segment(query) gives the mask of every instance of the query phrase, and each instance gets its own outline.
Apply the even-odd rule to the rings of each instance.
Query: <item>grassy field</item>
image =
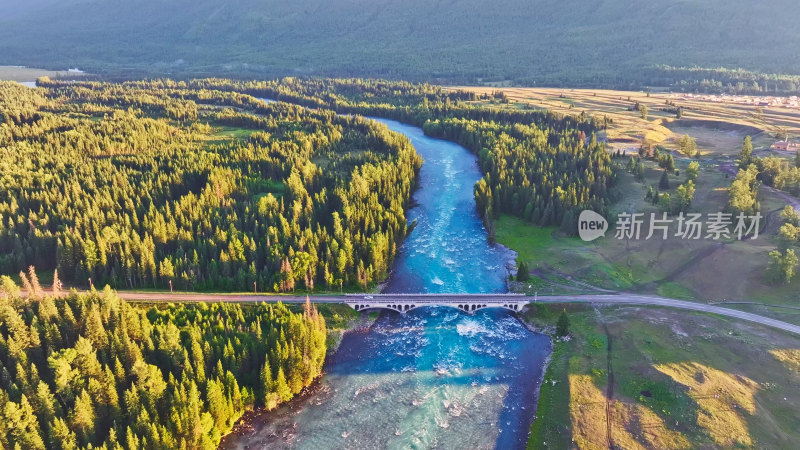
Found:
[[[622,307],[594,308],[582,305],[568,305],[571,335],[569,340],[557,340],[541,391],[537,418],[532,425],[529,448],[694,448],[700,447],[789,448],[800,439],[796,425],[800,420],[800,397],[796,396],[800,383],[800,339],[771,329],[705,315],[646,308]],[[534,305],[527,313],[527,319],[538,326],[552,329],[563,306]]]
[[[584,292],[594,287],[610,290],[620,290],[662,295],[668,297],[709,301],[747,300],[779,304],[796,302],[794,293],[800,286],[800,281],[795,280],[789,285],[768,285],[764,275],[769,253],[777,244],[778,213],[786,204],[773,193],[763,189],[758,197],[762,206],[764,227],[758,239],[746,240],[680,239],[673,236],[664,241],[659,235],[645,240],[649,230],[645,224],[639,240],[615,239],[615,229],[610,229],[605,236],[592,242],[584,242],[577,237],[568,237],[556,229],[536,227],[516,217],[501,216],[496,225],[497,241],[518,252],[520,259],[526,261],[537,279],[544,280],[547,284],[515,284],[514,289],[526,292],[555,293]],[[657,185],[662,172],[649,161],[645,183],[636,182],[631,175],[623,172],[619,187],[623,197],[610,208],[612,216],[625,211],[661,214],[657,207],[644,200],[647,186]],[[713,167],[707,167],[701,170],[691,212],[706,212],[724,211],[730,179]],[[670,175],[671,192],[673,196],[677,187],[686,177]],[[685,168],[686,162],[678,161],[679,168]]]
[[[226,126],[218,126],[215,133],[210,136],[210,142],[216,143],[234,140],[243,140],[249,138],[255,130]]]

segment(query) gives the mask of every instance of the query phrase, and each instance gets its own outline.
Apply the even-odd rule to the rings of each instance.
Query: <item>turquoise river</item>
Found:
[[[429,448],[524,448],[535,410],[544,362],[552,350],[548,337],[530,331],[511,313],[494,308],[469,315],[452,308],[422,308],[406,313],[384,312],[368,329],[346,333],[337,351],[326,361],[326,373],[312,392],[272,412],[256,416],[245,428],[225,438],[222,448],[374,449]],[[507,265],[514,260],[513,251],[487,244],[486,233],[476,212],[472,190],[480,175],[475,156],[459,145],[425,136],[421,129],[390,120],[376,119],[409,138],[425,160],[409,218],[418,224],[402,246],[390,276],[383,288],[384,292],[477,293],[506,291]]]

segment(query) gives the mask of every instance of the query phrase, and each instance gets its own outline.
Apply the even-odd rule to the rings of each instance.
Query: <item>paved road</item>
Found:
[[[281,301],[285,303],[304,303],[307,297],[303,295],[244,294],[165,293],[156,293],[121,291],[116,293],[123,299],[135,301],[158,301],[167,302],[190,301],[215,302],[274,302]],[[365,295],[372,296],[375,300],[384,301],[390,300],[407,301],[411,300],[422,303],[436,303],[468,298],[477,301],[485,301],[498,302],[512,300],[516,301],[523,300],[532,301],[534,297],[516,294],[344,294],[342,295],[314,295],[310,296],[311,301],[317,303],[343,303],[347,300],[362,300]]]
[[[300,303],[305,302],[306,296],[284,295],[223,294],[183,293],[163,293],[131,292],[121,291],[116,294],[125,300],[140,301],[167,302],[179,302],[183,301],[194,302],[238,302],[242,303],[265,302],[274,302],[281,301],[285,303]],[[316,303],[343,303],[346,298],[345,296],[312,296],[311,300]]]
[[[569,296],[554,296],[540,297],[536,300],[540,303],[574,303],[585,302],[599,304],[632,304],[646,306],[658,306],[697,311],[720,315],[757,323],[800,335],[800,326],[795,325],[755,314],[713,305],[653,296],[648,296],[624,294],[616,295],[591,295]]]
[[[718,306],[660,297],[628,294],[591,294],[586,295],[552,296],[534,296],[490,295],[474,296],[474,299],[503,301],[512,298],[516,301],[523,300],[540,303],[572,303],[617,304],[668,307],[710,313],[757,323],[800,335],[800,326],[795,325],[755,314]],[[128,300],[177,302],[182,301],[227,302],[270,302],[299,303],[305,301],[305,296],[271,295],[186,294],[147,293],[118,292],[119,296]],[[422,303],[432,303],[463,300],[471,296],[465,295],[410,296],[374,295],[375,299],[384,300],[393,297],[401,301],[413,300]],[[342,303],[346,300],[356,299],[360,296],[338,296],[312,296],[311,301],[318,303]]]

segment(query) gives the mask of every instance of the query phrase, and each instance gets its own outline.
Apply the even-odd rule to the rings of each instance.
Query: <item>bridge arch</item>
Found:
[[[370,309],[387,309],[403,313],[425,306],[434,306],[451,307],[471,314],[482,309],[493,308],[501,308],[513,312],[519,312],[527,302],[523,297],[517,294],[474,294],[470,295],[426,294],[386,294],[360,295],[348,294],[344,303],[358,311]]]

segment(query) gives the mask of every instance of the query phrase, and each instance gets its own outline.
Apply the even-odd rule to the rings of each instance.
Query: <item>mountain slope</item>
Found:
[[[161,72],[250,71],[259,73],[387,76],[419,79],[553,81],[633,80],[639,68],[659,65],[743,68],[767,72],[800,73],[800,32],[795,18],[800,17],[800,4],[794,0],[650,0],[551,1],[547,0],[300,0],[293,2],[273,0],[127,0],[66,0],[59,4],[0,19],[0,63],[57,66],[77,65],[96,70],[142,69]]]

